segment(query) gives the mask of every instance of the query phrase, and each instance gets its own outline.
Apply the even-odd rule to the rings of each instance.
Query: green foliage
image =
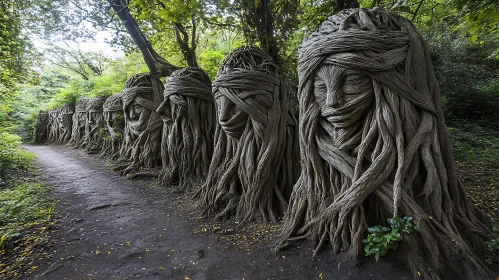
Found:
[[[0,189],[8,187],[14,182],[22,178],[33,168],[32,163],[34,156],[32,153],[18,149],[22,139],[16,135],[10,134],[6,132],[0,132]]]
[[[490,250],[493,251],[499,251],[499,227],[495,226],[492,228],[493,232],[491,240],[485,242]]]
[[[484,127],[482,127],[475,123],[470,123],[462,120],[451,123],[456,127],[449,127],[448,130],[451,139],[454,158],[459,162],[466,165],[475,165],[479,163],[488,167],[495,168],[499,168],[499,138],[497,133],[495,130]]]
[[[5,236],[4,239],[7,239],[11,236],[22,231],[24,229],[30,224],[36,221],[39,222],[49,220],[53,214],[54,202],[50,194],[50,189],[37,182],[24,182],[13,187],[0,190],[0,236]]]
[[[35,177],[33,162],[34,158],[34,154],[20,149],[19,147],[21,140],[19,136],[10,134],[2,131],[0,134],[0,248],[9,248],[13,246],[12,242],[15,237],[32,224],[36,222],[47,221],[53,214],[54,202],[49,193],[50,189],[43,186]]]
[[[378,225],[367,229],[369,233],[366,239],[361,240],[365,244],[364,250],[366,256],[374,255],[377,262],[380,256],[385,256],[389,249],[395,250],[399,247],[399,242],[402,241],[404,233],[410,233],[414,231],[419,231],[419,227],[412,222],[412,217],[395,217],[387,220],[391,228]]]

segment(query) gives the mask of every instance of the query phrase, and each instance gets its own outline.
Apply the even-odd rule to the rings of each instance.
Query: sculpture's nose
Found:
[[[134,106],[131,106],[130,109],[130,118],[134,119],[135,117],[136,119],[137,114],[136,114]]]

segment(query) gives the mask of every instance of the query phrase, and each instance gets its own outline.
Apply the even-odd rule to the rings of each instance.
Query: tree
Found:
[[[101,53],[83,52],[79,50],[72,49],[69,45],[66,44],[65,48],[53,45],[46,49],[44,53],[47,58],[49,59],[51,64],[64,68],[78,74],[85,80],[89,80],[92,74],[93,75],[101,76],[108,61]]]
[[[142,32],[135,19],[131,15],[127,4],[122,0],[109,0],[109,3],[120,19],[142,54],[147,65],[148,65],[151,75],[155,77],[170,75],[173,71],[180,69],[180,68],[171,64],[163,58],[158,55]]]

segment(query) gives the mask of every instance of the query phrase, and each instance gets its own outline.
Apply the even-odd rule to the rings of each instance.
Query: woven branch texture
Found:
[[[327,19],[318,30],[303,42],[299,51],[299,137],[302,167],[301,175],[294,189],[283,227],[281,246],[292,240],[309,237],[317,242],[317,250],[329,245],[335,252],[346,251],[356,256],[363,254],[362,241],[367,225],[386,224],[386,219],[395,216],[412,216],[421,229],[419,233],[407,234],[401,244],[402,256],[415,274],[420,273],[426,278],[486,279],[490,271],[483,262],[487,249],[484,243],[491,231],[486,218],[467,197],[458,179],[439,99],[439,88],[434,75],[427,45],[409,20],[377,8],[346,10]]]
[[[213,92],[216,104],[217,116],[217,124],[215,130],[215,148],[206,182],[197,193],[200,198],[200,204],[208,215],[218,218],[236,218],[243,223],[247,221],[276,221],[285,211],[290,194],[298,172],[297,152],[296,123],[294,116],[290,112],[288,104],[288,85],[275,64],[270,57],[256,47],[241,47],[229,55],[222,64],[213,83]]]
[[[86,112],[87,107],[88,99],[81,99],[76,101],[75,110],[73,117],[72,133],[71,138],[68,144],[78,146],[82,146],[85,142]]]
[[[49,117],[47,129],[48,129],[48,137],[47,142],[50,143],[56,143],[58,140],[59,132],[58,117],[60,109],[53,109],[49,111]]]
[[[215,131],[216,117],[215,108],[210,79],[202,69],[188,67],[174,72],[167,78],[164,93],[164,100],[157,112],[161,114],[163,120],[162,155],[163,168],[160,177],[160,184],[165,185],[178,185],[180,189],[186,190],[194,187],[197,189],[205,181],[213,154],[214,142],[213,136]]]
[[[86,113],[85,134],[85,143],[84,145],[87,152],[100,152],[102,148],[104,140],[104,126],[103,105],[107,98],[108,97],[95,97],[97,98],[90,99],[87,103]]]
[[[74,106],[68,105],[61,107],[58,113],[57,122],[58,130],[58,134],[56,143],[59,144],[66,144],[71,139],[72,133],[72,118],[74,111]]]
[[[111,96],[107,98],[103,105],[103,113],[105,129],[104,141],[102,147],[101,154],[108,154],[115,158],[118,156],[123,138],[124,129],[125,125],[123,109],[123,104],[120,92]]]
[[[126,81],[121,94],[125,119],[125,124],[124,137],[120,153],[121,158],[130,162],[129,166],[122,172],[126,174],[137,171],[140,167],[151,168],[161,165],[161,141],[163,121],[160,116],[156,111],[163,100],[163,83],[157,78],[152,77],[148,74],[138,74],[132,76]]]

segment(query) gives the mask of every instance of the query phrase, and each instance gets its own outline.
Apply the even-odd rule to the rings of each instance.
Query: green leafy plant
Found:
[[[491,251],[498,250],[499,252],[499,227],[495,226],[491,228],[493,229],[492,239],[488,241],[485,241],[485,242]]]
[[[379,225],[374,226],[367,229],[369,233],[366,239],[362,241],[365,245],[364,250],[366,256],[374,255],[377,262],[380,256],[386,256],[387,250],[391,249],[394,250],[398,248],[400,240],[402,241],[404,233],[410,233],[420,230],[418,226],[413,223],[413,218],[407,216],[403,218],[395,216],[397,217],[386,219],[391,228]]]

